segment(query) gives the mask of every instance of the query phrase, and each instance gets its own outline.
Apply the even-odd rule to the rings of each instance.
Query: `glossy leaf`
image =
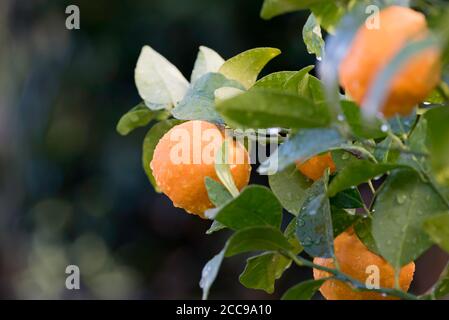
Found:
[[[355,214],[355,210],[354,209],[351,213],[344,209],[332,207],[331,211],[332,211],[333,234],[334,238],[336,237],[359,221],[361,218],[361,216]]]
[[[410,115],[406,116],[401,116],[397,115],[390,119],[388,122],[393,133],[400,136],[407,136],[414,125],[417,119],[417,118],[416,108]]]
[[[328,258],[333,256],[333,239],[334,239],[330,204],[326,194],[326,179],[320,179],[313,184],[309,191],[306,199],[297,218],[297,223],[296,234],[300,243],[308,254],[314,257],[323,257]]]
[[[353,186],[357,186],[368,181],[373,178],[398,168],[405,167],[397,164],[378,164],[365,160],[361,160],[359,161],[355,161],[343,168],[331,182],[328,189],[329,196],[333,197],[339,192],[349,188]]]
[[[432,245],[432,241],[422,227],[423,222],[430,217],[441,213],[445,209],[444,205],[439,197],[429,185],[421,181],[419,176],[415,171],[409,170],[399,170],[392,173],[387,179],[376,200],[374,207],[375,214],[373,215],[372,228],[372,233],[378,248],[383,257],[390,262],[395,269],[398,269],[409,262],[414,260]]]
[[[318,280],[311,280],[305,281],[294,286],[285,292],[281,298],[283,300],[310,300],[326,280],[327,279],[322,279]]]
[[[291,260],[277,253],[271,252],[267,252],[248,259],[246,266],[242,274],[240,275],[239,280],[246,288],[257,289],[263,290],[270,294],[274,292],[274,287],[275,281],[281,277],[283,273],[291,264]]]
[[[280,49],[270,48],[255,48],[241,53],[225,62],[218,71],[229,79],[238,81],[240,83],[247,89],[251,87],[256,81],[259,74],[268,62],[281,53]]]
[[[265,187],[256,185],[252,185],[247,187],[234,199],[222,207],[220,209],[214,218],[218,221],[230,228],[236,230],[254,226],[272,226],[278,228],[280,227],[282,216],[282,208],[280,203],[271,191]]]
[[[360,194],[359,190],[356,188],[349,188],[338,193],[330,199],[330,202],[333,206],[344,209],[363,208],[363,201]]]
[[[292,164],[284,170],[269,176],[269,184],[271,189],[285,209],[294,215],[298,215],[306,196],[307,192],[306,190],[311,186],[311,182],[300,173],[295,164]]]
[[[283,90],[285,84],[292,76],[296,74],[296,71],[282,71],[278,72],[272,73],[260,79],[255,83],[251,89],[264,89]]]
[[[271,128],[275,127],[290,128],[305,128],[326,127],[330,122],[330,116],[329,111],[324,104],[315,105],[312,101],[294,94],[288,94],[276,91],[259,89],[249,91],[222,102],[217,105],[217,109],[226,122],[231,126],[239,128]]]
[[[271,294],[274,290],[275,281],[280,278],[285,270],[291,266],[291,259],[289,259],[277,252],[267,252],[248,259],[245,269],[239,279],[244,286],[250,288],[263,290]],[[298,254],[303,250],[295,236],[296,221],[294,218],[284,231],[284,235],[292,246],[291,253]]]
[[[257,227],[253,227],[240,230],[234,233],[228,240],[225,256],[228,257],[247,252],[256,251],[291,251],[293,248],[287,239],[280,230],[270,226],[259,226]]]
[[[380,255],[380,253],[375,242],[374,238],[372,234],[372,219],[370,218],[363,218],[365,219],[360,219],[354,226],[354,231],[355,229],[357,235],[359,238],[369,250],[378,255]]]

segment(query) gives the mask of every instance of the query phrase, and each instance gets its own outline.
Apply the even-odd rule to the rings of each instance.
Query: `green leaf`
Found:
[[[324,3],[330,0],[265,0],[260,14],[263,19],[270,19],[274,17],[282,14],[296,11],[308,8],[315,4]]]
[[[154,186],[155,191],[160,192],[153,176],[152,171],[150,167],[150,163],[153,157],[154,150],[159,141],[163,136],[166,133],[172,128],[179,124],[183,122],[181,121],[172,119],[170,120],[165,120],[155,124],[147,133],[145,137],[143,142],[142,161],[142,165],[145,172],[150,182]]]
[[[289,93],[303,97],[308,99],[313,102],[318,102],[314,100],[314,92],[312,92],[313,88],[312,87],[311,78],[315,78],[308,73],[316,66],[308,66],[303,68],[290,77],[285,83],[282,89],[284,92]]]
[[[449,264],[448,264],[443,271],[439,279],[435,285],[432,291],[431,295],[434,299],[438,299],[446,297],[449,293]]]
[[[297,222],[296,235],[304,249],[308,254],[314,257],[323,257],[328,258],[333,256],[333,241],[334,239],[331,213],[329,201],[326,195],[326,189],[327,179],[326,177],[315,182],[308,191],[308,194],[303,206],[297,218]]]
[[[358,158],[353,154],[345,150],[341,149],[334,149],[336,150],[332,150],[331,155],[332,153],[332,158],[336,167],[336,171],[338,172],[342,170],[345,167],[350,164],[354,161],[358,161]]]
[[[233,199],[232,195],[229,192],[222,184],[209,177],[205,177],[205,184],[209,199],[213,203],[215,207],[219,207],[224,205]]]
[[[269,176],[269,184],[271,189],[285,209],[294,215],[298,215],[306,196],[306,190],[311,186],[311,182],[300,173],[295,164],[292,164],[284,170]]]
[[[213,233],[221,230],[226,229],[226,226],[215,220],[214,220],[209,228],[206,232],[207,235],[209,235]]]
[[[294,286],[287,290],[281,298],[281,300],[310,300],[313,296],[319,289],[326,279],[322,279],[318,280],[311,280],[305,281],[299,284]]]
[[[365,160],[359,160],[351,163],[341,170],[331,182],[329,186],[328,191],[329,196],[333,197],[339,192],[347,189],[353,186],[357,186],[368,181],[373,178],[391,171],[405,166],[398,164],[385,164],[373,163],[369,161]]]
[[[116,129],[118,133],[124,136],[128,134],[135,129],[141,127],[148,125],[153,118],[155,117],[155,113],[152,111],[142,102],[133,108],[124,115],[122,116],[117,125]]]
[[[341,101],[341,107],[345,118],[350,127],[352,132],[356,137],[368,139],[377,139],[386,136],[386,133],[382,132],[381,127],[381,123],[377,118],[372,121],[367,121],[363,116],[359,106],[354,103],[350,101]]]
[[[365,218],[360,220],[354,225],[354,229],[356,233],[359,238],[370,251],[378,255],[380,255],[380,253],[375,242],[374,238],[372,234],[372,219],[370,218]]]
[[[252,185],[247,187],[234,199],[219,209],[215,217],[215,219],[231,229],[237,230],[254,226],[272,226],[278,228],[280,227],[282,216],[282,208],[280,203],[271,191],[265,187],[256,185]]]
[[[290,267],[292,261],[281,254],[276,252],[267,252],[265,253],[248,259],[246,267],[239,279],[244,286],[250,288],[263,290],[271,294],[274,290],[275,281],[280,278],[285,270]],[[295,234],[296,220],[293,218],[283,233],[294,249],[290,250],[295,254],[299,254],[303,249],[296,238]]]
[[[387,179],[377,198],[373,209],[375,212],[372,223],[372,232],[377,246],[382,256],[397,270],[401,267],[409,262],[414,260],[432,245],[432,241],[423,229],[422,225],[425,220],[431,216],[441,213],[444,209],[444,205],[439,197],[429,185],[421,181],[419,176],[415,171],[409,170],[399,170],[392,173]]]
[[[206,177],[205,180],[206,189],[208,193],[208,197],[215,207],[220,207],[231,201],[233,198],[227,189],[220,183],[209,177]],[[206,232],[206,234],[211,234],[227,227],[217,221],[213,221],[212,225]]]
[[[343,232],[360,220],[360,216],[355,214],[355,212],[353,213],[348,212],[347,210],[334,207],[332,207],[332,214],[333,232],[334,238],[336,237]]]
[[[363,201],[360,194],[359,190],[356,188],[350,188],[337,193],[337,194],[330,199],[330,204],[338,208],[346,209],[361,208],[363,207]]]
[[[245,269],[239,278],[240,282],[247,288],[263,290],[270,294],[274,292],[275,281],[281,277],[283,273],[291,264],[291,260],[277,253],[267,252],[248,259]]]
[[[225,61],[218,53],[213,50],[209,48],[204,46],[200,46],[196,61],[195,62],[191,77],[191,83],[193,84],[200,78],[204,75],[208,73],[214,72],[218,72],[220,68],[224,63]]]
[[[433,241],[449,253],[449,216],[448,212],[443,214],[437,215],[429,218],[425,220],[423,225],[424,229]]]
[[[283,235],[281,231],[271,226],[258,226],[240,230],[236,232],[229,238],[225,255],[226,257],[230,257],[242,253],[253,251],[289,251],[293,249],[287,238]]]
[[[225,254],[226,246],[222,251],[212,258],[203,268],[202,273],[201,279],[199,284],[203,291],[202,299],[207,300],[210,289],[217,276],[218,272],[220,268]]]
[[[135,71],[135,82],[140,96],[145,102],[148,107],[159,109],[168,106],[175,105],[182,100],[188,89],[189,84],[179,70],[164,57],[148,46],[144,46],[138,59]]]
[[[339,23],[346,11],[346,9],[341,3],[337,3],[334,1],[327,1],[319,4],[311,6],[311,10],[315,16],[317,21],[323,28],[329,32],[334,32],[335,28]],[[347,1],[340,1],[343,2],[349,2]]]
[[[215,109],[215,91],[220,88],[225,87],[230,87],[240,89],[244,89],[237,81],[229,80],[226,77],[219,73],[207,73],[197,80],[190,89],[189,89],[184,98],[172,111],[174,117],[181,120],[201,120],[219,123],[223,123],[223,121]]]
[[[407,136],[413,127],[417,119],[417,115],[416,110],[415,108],[412,113],[410,115],[406,116],[401,116],[397,115],[390,119],[388,122],[393,133],[400,136]]]
[[[393,149],[396,148],[400,148],[400,147],[396,141],[394,141],[391,137],[387,137],[379,143],[378,142],[377,147],[374,151],[374,155],[378,162],[385,163],[395,163],[398,159],[400,155],[401,155],[399,151]]]
[[[235,185],[228,161],[228,144],[229,144],[228,140],[225,140],[220,148],[217,153],[215,163],[215,170],[218,177],[222,183],[229,192],[233,197],[238,197],[239,191]]]
[[[289,165],[298,161],[304,162],[314,156],[325,152],[342,145],[346,141],[337,130],[332,128],[324,128],[322,129],[308,129],[302,130],[295,134],[278,148],[270,157],[270,158],[263,162],[258,169],[259,173],[264,174],[273,174],[284,169]]]
[[[278,72],[272,73],[260,79],[255,83],[251,89],[264,89],[283,90],[285,84],[291,77],[297,73],[296,71],[282,71]]]
[[[317,78],[309,74],[305,74],[304,78],[299,84],[299,88],[298,92],[300,96],[306,97],[310,99],[318,105],[322,104],[327,106],[327,100],[325,90],[322,82]]]
[[[225,62],[219,70],[219,72],[226,76],[229,79],[238,81],[247,89],[251,87],[256,81],[259,74],[266,64],[281,53],[280,49],[272,48],[255,48],[241,53],[236,56],[231,58]]]
[[[442,185],[449,186],[449,138],[449,108],[445,106],[432,109],[428,111],[424,114],[424,118],[427,122],[427,140],[426,140],[429,151],[432,156],[431,161],[432,168],[437,181]]]
[[[308,19],[305,25],[304,25],[302,33],[304,42],[306,45],[308,53],[315,54],[319,60],[324,52],[324,41],[322,37],[321,29],[320,25],[313,14],[311,14]]]
[[[240,128],[270,128],[274,127],[293,128],[311,128],[327,126],[330,122],[330,113],[325,104],[314,105],[312,101],[296,95],[268,90],[257,89],[249,91],[222,102],[217,105],[217,109],[228,125]]]

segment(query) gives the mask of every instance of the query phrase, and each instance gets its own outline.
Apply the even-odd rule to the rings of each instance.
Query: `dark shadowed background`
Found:
[[[210,224],[173,207],[167,197],[154,193],[141,167],[141,145],[147,129],[140,129],[126,137],[119,136],[114,129],[121,115],[140,101],[134,82],[134,68],[142,46],[148,44],[165,56],[189,78],[199,45],[211,47],[227,58],[252,47],[269,46],[280,48],[284,53],[269,64],[264,73],[281,70],[297,70],[315,61],[307,54],[301,39],[301,30],[307,16],[306,12],[287,15],[267,22],[258,18],[262,0],[94,0],[77,1],[25,0],[1,0],[0,5],[0,298],[135,298],[139,299],[200,298],[201,294],[198,283],[203,265],[222,248],[227,236],[226,232],[208,236],[204,234]],[[292,267],[279,282],[274,296],[245,288],[237,282],[246,257],[236,257],[226,261],[212,290],[210,298],[277,298],[290,286],[311,275],[311,271]],[[78,292],[65,289],[65,267],[71,264],[79,265],[81,272],[81,288]],[[65,27],[65,7],[71,4],[79,5],[81,15],[81,29],[69,31]],[[417,279],[415,286],[423,288],[438,275],[434,273]],[[257,178],[256,183],[266,183],[266,178]]]

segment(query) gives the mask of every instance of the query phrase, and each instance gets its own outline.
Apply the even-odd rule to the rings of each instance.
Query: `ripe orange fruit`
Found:
[[[356,279],[364,284],[370,274],[366,272],[368,266],[377,266],[379,272],[380,280],[379,278],[380,287],[387,288],[393,288],[395,283],[395,273],[393,267],[385,260],[381,257],[369,251],[363,243],[359,240],[352,227],[338,236],[334,241],[335,255],[342,272]],[[329,300],[390,300],[398,298],[388,296],[384,296],[379,293],[366,291],[360,292],[354,291],[350,286],[343,282],[336,280],[326,280],[321,287],[320,291],[325,298]],[[415,268],[415,264],[412,262],[402,267],[400,274],[399,283],[402,291],[407,291],[412,281]],[[329,258],[315,258],[314,263],[325,267],[334,268],[333,260]],[[319,279],[330,276],[329,273],[320,270],[314,269],[313,274],[315,279]]]
[[[427,23],[424,15],[409,8],[397,6],[391,6],[381,11],[379,17],[379,29],[369,28],[366,23],[359,29],[348,52],[339,69],[341,84],[345,91],[361,106],[377,76],[409,41],[418,41],[424,39],[428,33]],[[439,48],[429,48],[415,55],[405,63],[400,72],[394,76],[386,97],[386,101],[381,110],[385,117],[390,117],[396,114],[406,115],[410,113],[415,105],[427,98],[435,86],[439,83],[441,75],[440,52]]]
[[[330,168],[330,173],[334,173],[336,169],[336,166],[332,158],[331,153],[324,153],[326,154],[314,156],[305,162],[301,164],[297,162],[297,167],[300,172],[310,179],[315,181],[321,178],[327,168]]]
[[[213,207],[209,199],[205,185],[205,177],[209,177],[219,181],[215,171],[215,157],[225,138],[223,133],[216,125],[203,121],[188,121],[174,127],[161,138],[156,147],[150,165],[157,184],[161,191],[173,201],[174,206],[185,209],[189,213],[198,215],[204,218],[204,211]],[[235,141],[228,143],[228,161],[236,187],[240,190],[248,184],[251,170],[248,153],[241,144]]]

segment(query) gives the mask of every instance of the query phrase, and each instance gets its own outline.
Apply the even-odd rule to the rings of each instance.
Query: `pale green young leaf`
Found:
[[[314,54],[317,58],[317,59],[321,59],[324,52],[324,41],[322,37],[321,29],[320,25],[313,14],[310,14],[308,19],[303,28],[302,32],[304,43],[306,44],[307,50],[310,54]]]
[[[280,49],[270,48],[255,48],[241,53],[225,62],[218,71],[229,79],[238,81],[247,89],[251,87],[256,81],[259,74],[263,68],[268,62],[281,53]]]
[[[204,75],[212,72],[216,74],[225,61],[217,52],[209,48],[204,46],[200,46],[196,61],[195,62],[191,77],[191,83],[193,84],[200,78]]]
[[[171,106],[175,105],[182,100],[188,89],[189,84],[179,70],[165,58],[149,46],[144,46],[138,59],[135,71],[135,82],[140,96],[149,107],[153,106]]]

